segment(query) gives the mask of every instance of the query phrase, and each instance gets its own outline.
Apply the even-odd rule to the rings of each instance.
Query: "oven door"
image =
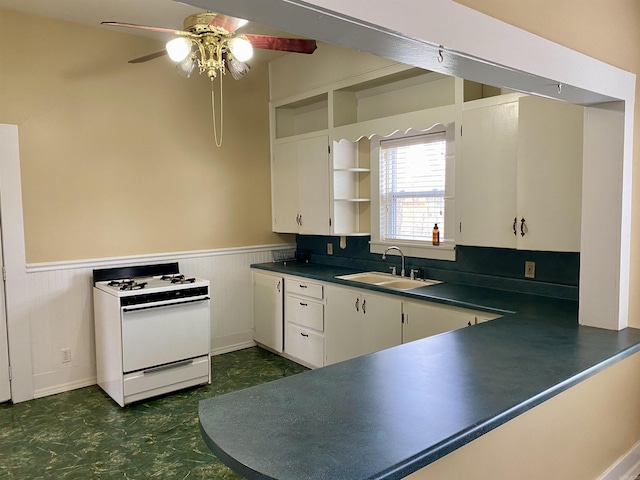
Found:
[[[207,354],[210,352],[210,297],[198,297],[152,305],[146,304],[121,307],[123,358],[123,371],[126,373],[145,369]]]

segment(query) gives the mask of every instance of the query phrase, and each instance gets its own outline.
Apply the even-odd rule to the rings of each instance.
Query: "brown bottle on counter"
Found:
[[[432,234],[432,242],[434,246],[436,246],[440,245],[440,238],[439,229],[437,223],[434,226]]]

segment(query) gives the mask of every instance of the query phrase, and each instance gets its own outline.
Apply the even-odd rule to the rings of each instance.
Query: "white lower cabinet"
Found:
[[[304,278],[253,271],[254,335],[255,342],[310,368],[317,368],[396,346],[401,344],[480,323],[497,318],[501,315],[424,301],[407,301],[398,296],[373,293],[367,290],[349,288],[310,281]]]
[[[401,321],[402,303],[399,298],[371,293],[359,290],[330,286],[326,286],[326,313],[325,346],[326,350],[325,365],[331,364],[395,346],[401,344]]]
[[[305,279],[295,278],[285,278],[285,354],[300,363],[313,368],[324,366],[324,286],[313,282],[309,282]]]
[[[282,276],[253,271],[253,295],[254,341],[276,352],[283,353],[283,310],[284,281]]]
[[[466,309],[444,305],[425,302],[404,302],[402,304],[402,344],[431,336],[465,327],[470,326],[500,317],[500,315]]]

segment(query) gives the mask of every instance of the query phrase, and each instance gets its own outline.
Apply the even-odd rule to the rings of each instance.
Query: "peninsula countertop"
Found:
[[[205,442],[220,459],[234,470],[249,479],[399,479],[423,467],[600,371],[640,350],[640,330],[629,328],[618,332],[577,325],[577,302],[448,283],[399,293],[403,296],[503,312],[503,317],[489,322],[435,336],[258,386],[201,401],[199,407],[200,428]],[[263,269],[325,281],[346,272],[337,267],[271,264]]]

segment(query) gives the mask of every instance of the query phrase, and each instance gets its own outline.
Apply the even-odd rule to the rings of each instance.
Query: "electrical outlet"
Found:
[[[71,362],[71,348],[68,347],[66,348],[61,349],[61,353],[62,363],[66,363]]]
[[[333,255],[333,244],[331,243],[327,243],[327,254],[329,255]]]
[[[531,278],[531,279],[535,278],[535,262],[531,261],[525,261],[525,278]]]

